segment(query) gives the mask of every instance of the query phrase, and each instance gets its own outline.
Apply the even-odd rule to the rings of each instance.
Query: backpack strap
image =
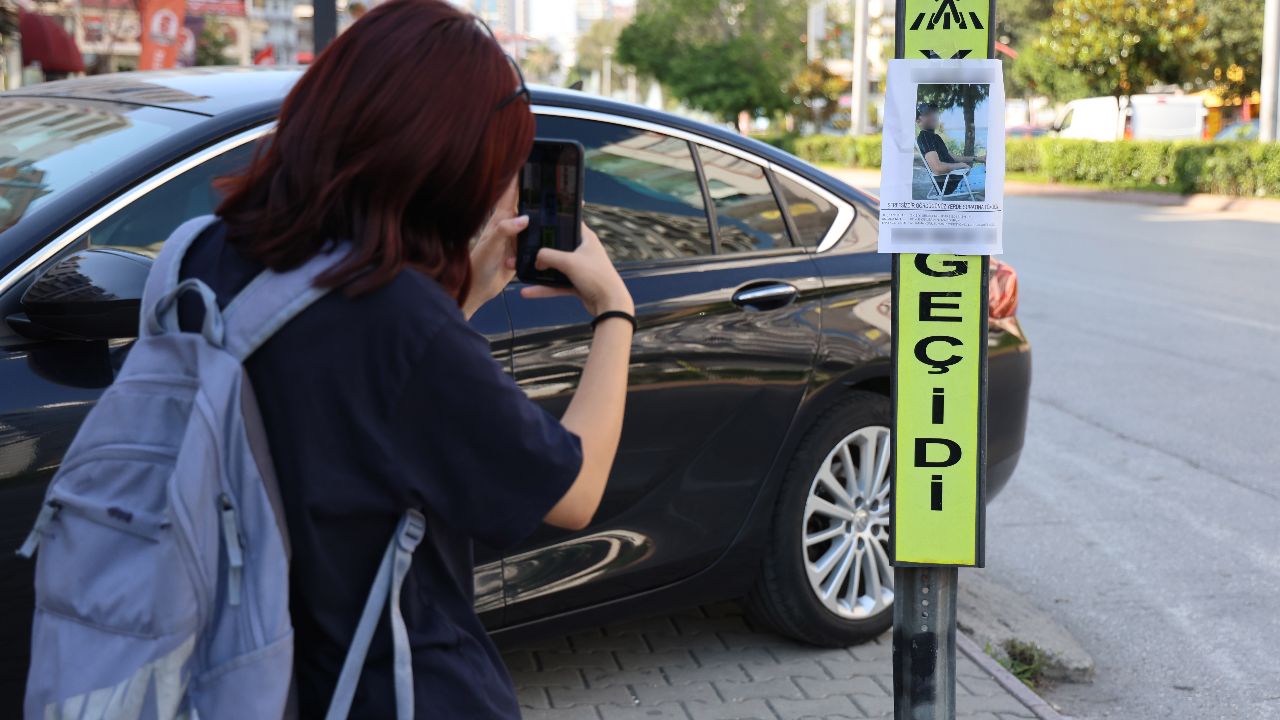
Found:
[[[351,250],[350,244],[337,244],[315,255],[297,268],[281,273],[266,269],[256,277],[230,301],[222,313],[225,321],[224,348],[242,362],[276,332],[298,314],[328,292],[330,288],[316,287],[316,278],[345,259]]]
[[[344,720],[348,717],[373,634],[385,605],[390,604],[390,622],[393,640],[395,693],[398,720],[410,720],[414,715],[414,695],[411,652],[406,627],[400,607],[400,597],[403,581],[411,565],[413,553],[425,533],[425,518],[419,511],[410,509],[403,515],[381,561],[344,663],[325,720]]]
[[[164,243],[148,274],[141,303],[139,338],[178,328],[177,305],[171,298],[161,306],[161,301],[181,293],[179,289],[179,274],[183,258],[192,244],[217,218],[213,215],[205,215],[188,220],[175,229]],[[206,312],[206,322],[210,322]]]

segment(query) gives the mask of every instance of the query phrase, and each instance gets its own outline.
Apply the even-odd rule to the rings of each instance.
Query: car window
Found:
[[[784,219],[763,168],[757,164],[715,149],[698,146],[698,151],[707,185],[716,213],[719,245],[717,250],[722,253],[777,249],[790,246]]]
[[[200,116],[156,108],[108,102],[12,96],[0,99],[0,231],[9,228],[26,215],[118,162],[200,121]]]
[[[1074,109],[1072,109],[1067,111],[1059,125],[1059,131],[1064,130],[1070,127],[1073,119]]]
[[[820,244],[838,216],[838,209],[834,203],[805,186],[776,172],[775,177],[798,235],[799,244],[814,247]]]
[[[711,236],[702,194],[689,145],[686,141],[657,133],[601,122],[541,115],[537,120],[539,138],[578,140],[585,148],[584,222],[598,235],[612,259],[618,263],[702,256],[711,254]]]
[[[233,174],[249,164],[257,143],[248,142],[219,155],[181,174],[143,196],[119,211],[90,231],[88,241],[90,245],[123,247],[157,253],[163,242],[176,227],[188,219],[213,212],[221,197],[212,184],[215,178]]]

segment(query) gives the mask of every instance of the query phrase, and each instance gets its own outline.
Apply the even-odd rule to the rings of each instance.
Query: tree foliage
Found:
[[[1204,68],[1202,80],[1225,98],[1246,96],[1259,89],[1262,58],[1264,0],[1214,0],[1202,3],[1199,7],[1207,22],[1197,48],[1212,60]]]
[[[997,7],[997,36],[1000,41],[1020,51],[1023,45],[1034,41],[1039,35],[1042,24],[1053,15],[1054,0],[1001,0]]]
[[[626,24],[624,20],[602,19],[595,21],[577,40],[577,69],[580,77],[587,77],[593,72],[603,72],[605,54],[612,54],[610,87],[615,88],[622,87],[626,80],[626,72],[625,63],[619,60],[618,55],[619,37]]]
[[[1028,65],[1023,57],[1041,34],[1042,25],[1053,15],[1053,0],[1000,0],[997,9],[997,39],[1019,55],[1016,60],[1003,54],[998,55],[1003,64],[1007,91],[1010,96],[1020,96],[1035,93],[1034,79],[1019,70],[1019,65]]]
[[[227,65],[235,64],[235,60],[227,55],[227,50],[232,43],[226,27],[220,23],[211,21],[206,23],[196,39],[195,58],[194,64],[198,66]]]
[[[1197,12],[1195,0],[1057,0],[1054,11],[1034,44],[1022,52],[1031,53],[1019,75],[1039,91],[1061,100],[1087,95],[1125,95],[1143,92],[1148,86],[1159,83],[1185,85],[1196,79],[1207,59],[1204,49],[1197,43],[1206,26],[1206,18]]]
[[[675,97],[690,106],[732,121],[742,110],[754,114],[769,114],[789,109],[790,101],[786,87],[804,61],[805,0],[755,0],[745,3],[722,0],[640,0],[634,21],[620,33],[616,58],[661,82]]]
[[[544,42],[537,42],[528,47],[520,61],[523,72],[530,82],[548,83],[560,69],[558,53],[548,44]]]
[[[793,109],[801,109],[801,117],[810,121],[820,128],[824,126],[838,108],[839,98],[851,89],[850,81],[831,72],[824,61],[815,60],[802,68],[792,79],[788,86],[788,94],[792,97]]]

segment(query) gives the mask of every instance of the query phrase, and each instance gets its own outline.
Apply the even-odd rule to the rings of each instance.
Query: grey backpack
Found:
[[[293,633],[289,615],[289,544],[273,470],[253,392],[241,363],[277,330],[326,292],[312,281],[346,255],[343,247],[321,255],[287,273],[262,272],[221,311],[212,290],[198,279],[178,280],[181,260],[193,240],[215,220],[210,215],[183,223],[165,244],[149,276],[143,297],[139,336],[117,378],[84,421],[49,489],[36,523],[18,554],[30,557],[39,548],[35,576],[36,605],[25,717],[100,720],[195,718],[278,719],[292,712]],[[378,568],[329,708],[329,719],[347,716],[375,627],[389,598],[398,719],[413,717],[412,673],[407,634],[398,601],[402,582],[425,527],[423,515],[410,509],[402,519]],[[202,332],[180,332],[176,300],[189,291],[204,300]]]

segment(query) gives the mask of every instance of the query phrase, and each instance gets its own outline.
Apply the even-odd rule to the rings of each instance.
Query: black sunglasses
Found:
[[[531,103],[531,96],[526,84],[521,67],[514,57],[502,50],[504,55],[513,67],[518,81],[518,88],[510,95],[497,104],[495,111],[502,109],[522,96]],[[475,22],[501,49],[501,45],[489,25],[481,17],[475,16]]]

